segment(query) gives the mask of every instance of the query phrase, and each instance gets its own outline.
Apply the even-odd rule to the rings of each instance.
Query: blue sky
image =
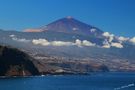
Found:
[[[135,36],[135,0],[0,0],[0,27],[1,29],[12,30],[23,30],[27,28],[33,28],[43,26],[55,20],[68,16],[72,16],[77,19],[89,24],[93,25],[103,30],[103,31],[107,31],[113,33],[117,35],[125,36],[129,36],[130,37]]]

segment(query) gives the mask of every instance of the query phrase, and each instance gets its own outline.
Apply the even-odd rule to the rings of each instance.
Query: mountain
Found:
[[[71,17],[67,17],[55,21],[43,27],[40,27],[32,29],[27,29],[23,32],[15,31],[0,31],[0,44],[7,45],[17,48],[18,48],[24,51],[39,62],[39,64],[36,64],[41,74],[42,72],[46,73],[51,71],[52,73],[56,72],[60,70],[61,71],[77,72],[83,68],[82,72],[83,71],[105,71],[100,68],[99,67],[101,66],[106,67],[111,71],[135,71],[135,67],[134,69],[135,63],[135,52],[134,54],[135,49],[134,38],[130,38],[117,36],[108,32],[105,32],[94,26],[87,24],[84,23],[78,20]],[[99,66],[97,70],[97,67],[94,66]],[[65,65],[66,67],[63,66]]]
[[[71,17],[72,16],[68,16],[68,17],[57,20],[43,27],[39,28],[40,29],[46,32],[46,31],[61,32],[65,33],[69,33],[73,34],[73,33],[81,35],[88,35],[97,37],[102,36],[100,35],[104,32],[99,29],[95,27],[84,23]]]
[[[96,43],[102,45],[103,40],[105,39],[102,35],[104,32],[98,28],[94,26],[90,25],[89,25],[78,20],[73,18],[74,17],[69,16],[68,17],[62,18],[51,23],[42,27],[37,28],[33,29],[28,29],[24,30],[24,32],[31,33],[33,32],[42,33],[42,35],[40,35],[40,38],[47,38],[49,40],[53,40],[68,41],[75,41],[77,39],[84,40],[88,40],[92,42],[92,43]],[[43,37],[43,33],[45,34]]]
[[[39,75],[39,73],[37,69],[31,60],[33,58],[31,58],[26,54],[21,51],[20,51],[17,49],[12,48],[4,46],[0,46],[0,76],[24,76],[35,75]]]

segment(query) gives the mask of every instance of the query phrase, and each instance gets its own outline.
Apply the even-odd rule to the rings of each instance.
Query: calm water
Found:
[[[12,78],[0,79],[0,90],[135,90],[135,84],[134,86],[135,78],[135,73],[96,73],[98,74],[88,75],[80,75],[74,76],[76,75],[62,76],[50,76],[40,77],[22,78]]]

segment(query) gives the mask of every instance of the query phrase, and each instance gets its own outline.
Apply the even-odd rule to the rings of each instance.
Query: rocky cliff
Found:
[[[0,46],[0,76],[25,76],[34,75],[38,75],[39,73],[37,69],[34,65],[31,60],[33,59],[28,56],[28,55],[21,51],[17,49],[12,48],[4,46]]]

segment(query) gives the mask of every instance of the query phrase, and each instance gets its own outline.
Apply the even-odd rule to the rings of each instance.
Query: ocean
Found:
[[[107,73],[95,73],[88,75],[68,75],[50,76],[52,75],[46,76],[41,76],[27,77],[23,77],[5,78],[0,78],[0,90],[135,90],[135,73],[131,72],[113,72],[109,73],[105,72]]]

